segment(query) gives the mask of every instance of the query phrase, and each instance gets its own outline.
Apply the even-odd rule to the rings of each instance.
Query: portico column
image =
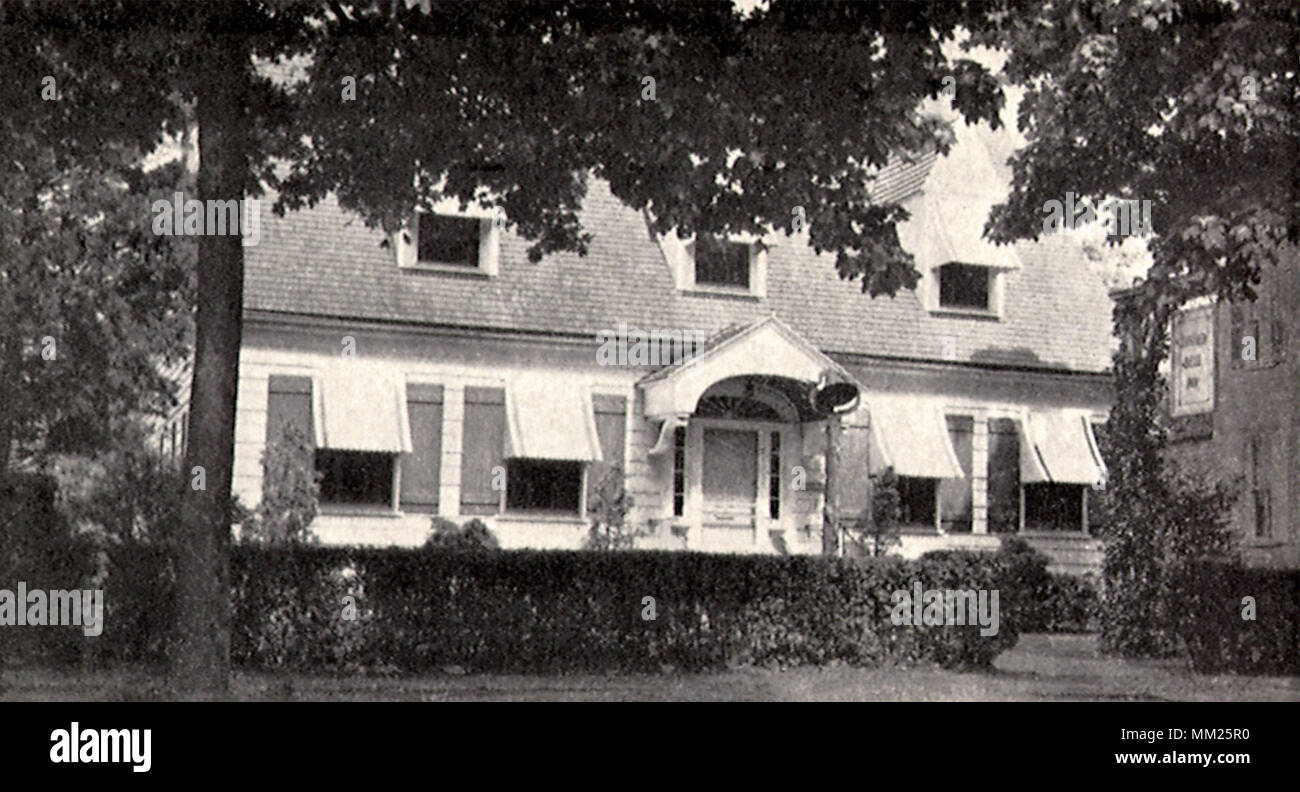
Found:
[[[841,554],[841,541],[838,517],[838,491],[837,472],[839,457],[840,419],[832,414],[826,421],[826,430],[827,438],[825,456],[824,512],[823,517],[823,554],[829,556],[837,556]]]

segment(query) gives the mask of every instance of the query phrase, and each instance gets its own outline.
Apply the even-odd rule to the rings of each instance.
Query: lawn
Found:
[[[1253,677],[1230,675],[1194,675],[1182,661],[1127,661],[1099,655],[1095,635],[1023,635],[1015,649],[1000,656],[992,673],[962,673],[933,668],[860,669],[839,667],[777,671],[750,669],[701,674],[536,676],[513,675],[445,675],[410,677],[348,677],[238,673],[233,681],[233,697],[240,700],[393,700],[418,701],[515,700],[609,701],[614,700],[831,700],[843,701],[968,700],[1300,700],[1300,677]],[[139,671],[121,670],[89,673],[25,668],[6,671],[0,700],[117,700],[159,697],[155,683]]]

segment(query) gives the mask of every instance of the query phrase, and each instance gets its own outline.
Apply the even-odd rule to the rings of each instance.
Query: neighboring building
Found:
[[[486,215],[452,209],[412,217],[407,234],[387,239],[329,200],[311,210],[263,219],[260,245],[247,248],[246,301],[236,424],[235,491],[250,507],[261,498],[261,455],[267,440],[294,422],[312,439],[323,482],[316,534],[328,543],[418,544],[427,537],[431,515],[485,519],[504,547],[579,547],[586,536],[589,493],[611,465],[623,469],[634,504],[628,519],[649,533],[637,546],[744,552],[821,553],[826,431],[831,406],[845,407],[836,483],[846,513],[864,507],[867,472],[892,465],[900,477],[907,524],[900,552],[911,557],[935,548],[996,548],[1000,534],[1019,532],[1052,555],[1058,568],[1083,571],[1100,562],[1099,544],[1087,532],[1088,491],[1106,476],[1090,426],[1105,419],[1110,403],[1110,300],[1078,243],[1060,236],[998,249],[979,238],[986,211],[1000,196],[970,187],[998,183],[978,136],[961,129],[952,156],[890,165],[873,186],[878,199],[904,199],[914,218],[899,233],[923,275],[919,289],[875,300],[837,276],[832,257],[815,255],[805,234],[759,240],[684,240],[652,236],[645,219],[594,182],[581,220],[594,237],[587,257],[559,253],[530,264],[524,240],[496,228]]]
[[[1170,370],[1171,455],[1175,462],[1197,473],[1240,485],[1240,496],[1232,515],[1232,528],[1247,561],[1258,565],[1300,567],[1300,268],[1293,253],[1284,265],[1264,273],[1257,300],[1230,304],[1206,300],[1190,304],[1175,315],[1171,329]]]

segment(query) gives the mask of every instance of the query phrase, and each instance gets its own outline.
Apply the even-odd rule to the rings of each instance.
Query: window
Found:
[[[750,289],[750,245],[742,242],[731,241],[702,235],[694,242],[695,284],[703,286],[715,286],[744,289]]]
[[[779,520],[780,514],[781,469],[780,458],[780,445],[781,437],[779,432],[772,432],[770,436],[769,477],[769,518]]]
[[[673,515],[678,518],[684,514],[685,487],[685,475],[686,431],[684,427],[678,427],[674,431],[673,484]]]
[[[936,520],[936,479],[915,477],[898,477],[898,486],[901,513],[900,520],[903,525],[917,526],[934,528]]]
[[[418,219],[417,237],[418,261],[422,264],[434,264],[479,268],[480,222],[479,218],[463,217],[422,212],[417,215]]]
[[[315,468],[321,476],[320,489],[320,500],[322,504],[392,506],[394,456],[386,453],[317,449],[315,456]]]
[[[522,511],[547,511],[573,513],[579,513],[583,479],[581,462],[527,459],[516,459],[507,460],[507,509]]]
[[[1273,367],[1285,359],[1285,329],[1283,313],[1272,300],[1262,297],[1253,303],[1244,299],[1230,306],[1231,346],[1229,353],[1232,367],[1248,369]]]
[[[1271,538],[1271,514],[1270,491],[1267,485],[1267,438],[1252,437],[1247,441],[1246,454],[1247,480],[1251,491],[1253,507],[1254,538]],[[1261,465],[1261,458],[1265,460]]]
[[[1083,501],[1085,488],[1081,485],[1049,483],[1033,483],[1024,485],[1025,519],[1025,528],[1029,531],[1081,531],[1083,526]]]
[[[993,307],[990,298],[990,270],[984,267],[957,263],[950,263],[938,268],[939,290],[939,307],[944,308],[952,308],[961,310],[992,311]]]

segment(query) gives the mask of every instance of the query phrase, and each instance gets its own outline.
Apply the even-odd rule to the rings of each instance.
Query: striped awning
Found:
[[[565,461],[600,462],[602,457],[588,388],[563,374],[521,376],[510,382],[507,389],[507,457]]]
[[[411,453],[412,447],[406,407],[404,385],[359,363],[347,363],[319,377],[320,387],[315,389],[319,395],[315,413],[320,416],[318,426],[319,446],[326,449],[389,453]]]
[[[872,428],[872,438],[876,451],[872,456],[871,470],[877,471],[893,466],[896,475],[944,479],[965,477],[960,462],[953,447],[941,403],[933,399],[917,396],[873,396],[866,394],[865,398]]]
[[[1107,472],[1096,443],[1087,413],[1075,410],[1035,411],[1028,412],[1024,422],[1021,449],[1021,479],[1026,483],[1046,482],[1100,486],[1105,484]]]

